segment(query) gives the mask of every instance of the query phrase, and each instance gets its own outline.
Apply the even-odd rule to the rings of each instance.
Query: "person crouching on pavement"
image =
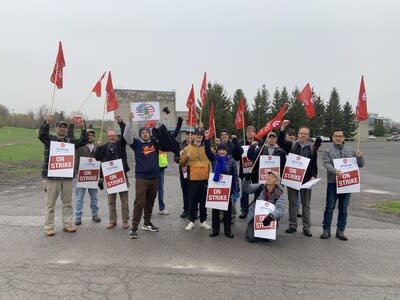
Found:
[[[207,130],[205,133],[205,140],[204,142],[206,155],[213,165],[214,173],[213,181],[219,181],[220,175],[223,174],[232,175],[231,192],[232,197],[238,199],[240,195],[239,192],[239,183],[237,167],[235,160],[228,154],[228,145],[223,142],[219,143],[216,150],[216,155],[212,152],[211,148],[211,144],[209,138],[209,133]],[[229,198],[228,211],[223,211],[224,217],[224,230],[225,234],[229,239],[234,237],[231,230],[231,220],[232,202]],[[219,235],[220,227],[219,217],[221,210],[216,209],[212,209],[212,232],[210,233],[210,237],[214,237]]]
[[[263,221],[263,226],[269,226],[274,219],[276,221],[277,227],[280,220],[284,215],[285,209],[285,200],[283,196],[283,188],[280,184],[280,177],[278,173],[274,171],[268,171],[265,184],[250,184],[250,179],[245,178],[243,185],[243,192],[250,194],[255,194],[255,200],[250,204],[249,211],[247,217],[247,222],[246,239],[248,242],[252,242],[256,241],[254,234],[255,201],[257,200],[261,200],[269,202],[275,205],[275,210],[265,217]]]

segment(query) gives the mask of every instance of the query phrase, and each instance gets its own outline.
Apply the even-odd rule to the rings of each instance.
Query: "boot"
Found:
[[[320,237],[322,239],[327,239],[331,237],[331,233],[329,229],[323,229],[323,232]]]
[[[349,239],[344,235],[344,231],[339,229],[337,229],[336,234],[336,238],[337,238],[341,240],[346,241]]]

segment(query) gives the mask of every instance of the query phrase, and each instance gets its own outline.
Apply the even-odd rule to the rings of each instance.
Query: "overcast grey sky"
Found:
[[[240,87],[251,102],[259,87],[265,84],[272,95],[276,87],[301,88],[308,82],[326,101],[333,86],[337,88],[343,104],[348,99],[355,109],[361,75],[365,75],[369,111],[399,121],[400,19],[400,2],[395,0],[322,1],[284,0],[265,1],[205,0],[201,1],[153,0],[140,1],[100,0],[94,1],[84,0],[52,1],[0,0],[0,103],[17,112],[23,112],[51,102],[52,86],[49,80],[56,56],[58,41],[62,39],[66,64],[64,71],[64,89],[56,91],[56,108],[69,112],[77,109],[103,71],[112,70],[114,88],[168,90],[176,90],[178,110],[183,110],[191,84],[195,83],[195,93],[198,98],[203,72],[207,71],[209,81],[222,83],[230,96]],[[101,118],[104,98],[96,98],[94,94],[82,112]]]

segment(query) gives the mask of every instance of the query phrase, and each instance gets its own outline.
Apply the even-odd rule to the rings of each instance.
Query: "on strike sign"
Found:
[[[337,194],[350,193],[360,192],[360,175],[356,157],[352,157],[350,158],[345,158],[333,159],[333,163],[335,168],[341,171],[341,176],[336,176],[336,180]]]
[[[247,158],[247,153],[249,149],[249,146],[242,146],[243,152],[242,156],[242,160],[243,174],[247,174],[250,173],[251,170],[253,165],[253,161],[249,160],[248,156]]]
[[[264,226],[263,221],[266,216],[275,210],[275,205],[267,201],[257,200],[255,205],[254,224],[254,236],[260,238],[276,240],[276,221],[273,219],[269,226]]]
[[[287,160],[283,172],[282,177],[281,184],[292,188],[296,190],[300,190],[304,178],[305,172],[309,164],[310,159],[302,156],[293,154],[294,153],[288,153]]]
[[[95,160],[94,158],[88,157],[80,157],[78,174],[77,175],[77,184],[76,186],[80,188],[88,188],[97,189],[98,181],[99,181],[100,169],[100,162]]]
[[[233,176],[229,175],[221,174],[218,182],[213,181],[214,173],[210,173],[208,183],[206,203],[206,207],[216,209],[227,211],[229,203],[231,189],[232,177]]]
[[[259,181],[260,185],[261,183],[265,184],[266,180],[267,173],[270,171],[278,172],[276,173],[280,174],[280,158],[279,156],[265,155],[261,155],[260,157],[259,170]]]
[[[122,159],[118,159],[101,163],[102,172],[103,170],[104,181],[108,194],[112,194],[126,191],[128,190],[126,182],[125,174],[123,168]]]
[[[50,148],[48,166],[48,177],[72,178],[74,173],[74,165],[75,145],[70,143],[51,141],[50,144]]]

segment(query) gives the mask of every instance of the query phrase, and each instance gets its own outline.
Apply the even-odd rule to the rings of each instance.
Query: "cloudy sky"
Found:
[[[112,0],[84,0],[53,1],[0,0],[0,102],[15,112],[23,112],[51,102],[52,85],[49,81],[57,50],[58,41],[62,39],[67,66],[64,70],[64,89],[56,91],[56,108],[69,112],[78,108],[102,72],[111,69],[115,88],[155,90],[176,90],[178,111],[185,109],[185,102],[192,82],[198,97],[203,72],[207,71],[209,81],[222,83],[230,96],[238,88],[242,88],[250,100],[264,83],[272,94],[276,87],[301,88],[308,82],[326,101],[332,88],[337,87],[343,104],[348,99],[355,109],[361,74],[365,75],[369,111],[400,121],[399,111],[400,29],[400,2],[395,0],[337,0],[333,1],[289,0],[236,1],[216,0],[191,1],[163,0],[130,1]],[[97,118],[101,118],[104,100],[93,95],[82,112]]]

